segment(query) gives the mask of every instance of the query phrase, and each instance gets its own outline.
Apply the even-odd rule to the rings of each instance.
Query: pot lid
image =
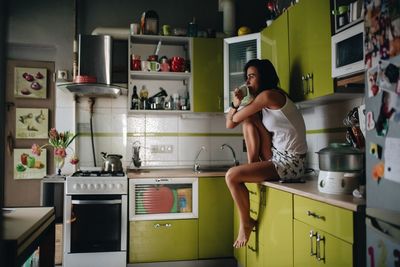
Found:
[[[122,158],[123,156],[119,154],[107,154],[105,157],[109,158],[107,157],[113,157]]]
[[[360,150],[351,146],[350,144],[346,143],[332,143],[327,146],[316,153],[321,154],[363,154],[363,151]]]

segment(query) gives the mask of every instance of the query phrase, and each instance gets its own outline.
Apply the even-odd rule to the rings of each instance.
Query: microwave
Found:
[[[361,22],[342,31],[332,36],[331,40],[332,58],[332,78],[338,78],[347,76],[361,72],[364,70],[364,24],[365,23]]]

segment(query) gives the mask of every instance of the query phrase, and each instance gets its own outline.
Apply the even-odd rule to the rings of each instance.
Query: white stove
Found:
[[[127,194],[128,190],[127,181],[127,177],[124,172],[104,172],[100,170],[81,170],[66,178],[65,185],[64,208],[64,267],[90,266],[103,267],[114,266],[112,267],[126,266],[127,236]]]

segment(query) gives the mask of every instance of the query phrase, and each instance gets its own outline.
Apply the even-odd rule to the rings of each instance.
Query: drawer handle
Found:
[[[310,256],[316,256],[317,254],[318,253],[314,252],[313,247],[313,238],[316,237],[317,237],[317,233],[314,233],[313,230],[310,230],[309,239],[310,237]]]
[[[158,178],[154,180],[157,182],[167,182],[170,180],[166,178]]]
[[[253,209],[248,210],[250,211],[250,213],[257,215],[258,214],[256,210],[255,212]]]
[[[158,224],[154,224],[154,228],[167,227],[172,227],[172,224],[168,223],[162,224],[156,223]]]
[[[249,249],[254,252],[258,251],[255,249],[257,248],[251,247],[253,246],[248,245],[248,249]]]
[[[257,195],[257,193],[253,191],[249,190],[249,194],[253,195]]]
[[[325,237],[324,237],[319,234],[317,236],[317,244],[316,251],[317,255],[316,256],[318,261],[324,261],[325,263],[325,256],[324,257],[321,257],[321,241],[324,242],[325,242]],[[325,254],[325,253],[324,251],[324,256]]]
[[[325,216],[319,215],[314,212],[308,211],[307,210],[307,215],[313,217],[317,219],[321,219],[321,220],[325,221]]]

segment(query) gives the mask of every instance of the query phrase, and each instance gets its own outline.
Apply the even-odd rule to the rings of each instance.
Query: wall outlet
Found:
[[[173,151],[173,145],[151,145],[150,149],[151,153],[172,153]]]
[[[64,80],[62,81],[68,80],[68,71],[66,70],[57,70],[57,80]]]

